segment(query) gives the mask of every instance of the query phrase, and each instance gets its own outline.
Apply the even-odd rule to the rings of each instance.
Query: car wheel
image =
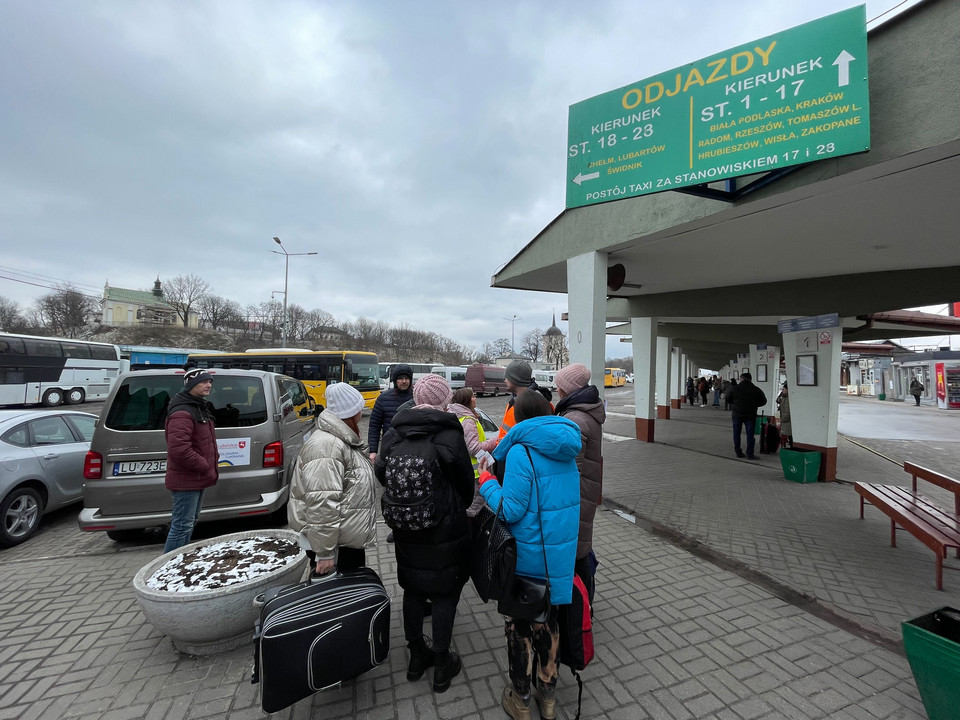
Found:
[[[38,531],[43,505],[42,497],[38,491],[30,487],[20,487],[9,493],[0,505],[0,547],[10,547],[21,543],[28,539]]]
[[[499,388],[494,388],[493,395],[494,398],[498,397],[499,393]]]
[[[65,398],[68,405],[75,405],[83,403],[85,400],[85,391],[81,388],[73,388],[72,390],[68,391]]]
[[[47,390],[43,395],[42,400],[43,405],[47,407],[53,407],[61,405],[64,398],[62,390],[55,388]]]
[[[134,541],[142,538],[144,534],[142,529],[125,529],[121,530],[114,530],[106,531],[107,537],[111,540],[118,542]]]

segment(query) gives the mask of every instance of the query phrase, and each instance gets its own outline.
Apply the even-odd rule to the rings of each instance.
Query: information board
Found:
[[[865,6],[861,5],[752,42],[572,105],[569,110],[566,207],[571,208],[749,175],[870,149]]]

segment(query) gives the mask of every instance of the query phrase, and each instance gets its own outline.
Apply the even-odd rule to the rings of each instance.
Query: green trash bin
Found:
[[[806,450],[781,448],[780,453],[781,465],[786,479],[797,483],[817,483],[821,460],[821,453],[816,450]]]
[[[886,394],[884,393],[880,393],[878,396],[878,400],[881,401],[885,401],[886,399]]]
[[[944,607],[928,614],[902,623],[904,648],[925,708],[930,720],[956,720],[960,706],[960,636],[960,611],[949,607]]]
[[[770,422],[770,417],[763,415],[757,417],[755,423],[755,435],[759,436],[762,430],[762,425]]]

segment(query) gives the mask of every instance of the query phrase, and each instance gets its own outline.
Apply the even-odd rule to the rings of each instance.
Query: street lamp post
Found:
[[[317,255],[317,252],[294,253],[287,252],[279,238],[274,235],[273,239],[280,247],[282,252],[274,251],[270,251],[276,254],[282,254],[285,258],[285,279],[283,295],[284,295],[282,322],[282,346],[287,348],[287,316],[288,284],[289,257],[293,256],[312,255]]]
[[[514,314],[512,318],[503,318],[506,320],[511,322],[511,353],[515,354],[514,332],[515,326],[515,321],[522,318]]]

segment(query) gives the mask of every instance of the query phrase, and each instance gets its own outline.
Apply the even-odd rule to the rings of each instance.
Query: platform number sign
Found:
[[[806,353],[817,352],[818,348],[818,338],[816,332],[797,333],[797,353]]]

